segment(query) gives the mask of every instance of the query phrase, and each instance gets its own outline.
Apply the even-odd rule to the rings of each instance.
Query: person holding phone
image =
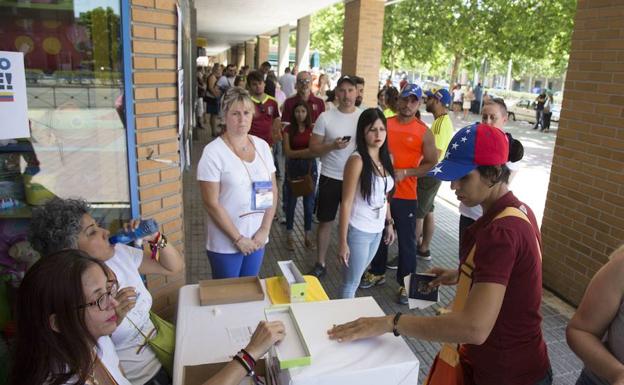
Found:
[[[332,224],[336,216],[342,195],[343,170],[348,159],[355,149],[355,143],[350,139],[356,135],[357,122],[362,111],[354,106],[357,95],[356,80],[352,77],[346,75],[339,78],[335,92],[340,105],[337,109],[327,111],[321,114],[315,124],[309,146],[310,151],[315,155],[321,157],[322,164],[318,190],[317,216],[319,223],[317,234],[317,262],[309,274],[319,277],[325,274],[326,270],[325,263],[326,255],[330,240]]]

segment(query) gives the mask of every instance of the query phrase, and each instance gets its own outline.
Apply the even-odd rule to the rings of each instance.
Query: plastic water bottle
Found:
[[[141,220],[138,227],[136,229],[128,231],[122,230],[109,238],[109,242],[112,244],[120,243],[127,244],[147,236],[155,233],[159,231],[158,225],[156,221],[152,219],[147,219],[145,220]]]

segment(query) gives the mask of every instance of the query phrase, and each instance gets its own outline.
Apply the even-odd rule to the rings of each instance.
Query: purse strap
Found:
[[[472,283],[472,275],[474,268],[474,258],[477,246],[476,242],[472,247],[466,260],[461,265],[459,271],[459,278],[455,297],[452,306],[452,312],[459,312],[463,309],[467,300]],[[452,365],[457,365],[459,362],[458,345],[454,344],[444,343],[440,351],[440,358]],[[530,220],[524,212],[515,207],[507,207],[496,216],[492,221],[507,217],[517,217],[522,219],[530,224]],[[538,250],[540,261],[542,258],[541,251],[538,243]],[[536,240],[537,243],[537,235]]]

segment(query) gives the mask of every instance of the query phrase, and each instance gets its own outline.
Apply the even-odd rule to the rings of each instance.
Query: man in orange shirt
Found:
[[[417,200],[416,177],[423,177],[437,162],[437,156],[434,136],[428,128],[416,115],[420,105],[422,96],[422,91],[420,87],[414,84],[408,84],[401,93],[398,104],[398,115],[387,120],[388,142],[395,170],[396,189],[390,202],[392,216],[397,232],[399,252],[398,259],[397,281],[400,286],[398,297],[398,303],[407,304],[407,294],[405,290],[403,280],[405,276],[416,271],[416,240],[415,236]],[[387,257],[387,245],[381,242],[378,250],[371,264],[371,268],[365,275],[359,287],[366,288],[385,283],[385,273]]]

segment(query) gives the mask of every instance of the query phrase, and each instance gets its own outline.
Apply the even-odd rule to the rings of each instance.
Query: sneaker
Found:
[[[398,299],[397,301],[399,304],[406,305],[408,304],[408,297],[406,291],[407,290],[403,287],[400,287],[398,293]]]
[[[312,275],[318,278],[319,278],[326,274],[326,267],[321,265],[320,263],[316,263],[313,268],[309,273],[308,271],[308,275]]]
[[[422,251],[419,250],[421,249],[417,249],[417,258],[426,261],[430,261],[432,260],[432,256],[431,255],[430,250]]]
[[[286,249],[289,251],[294,251],[295,249],[294,240],[292,236],[288,236],[287,239],[287,244]]]
[[[370,288],[374,286],[381,285],[382,285],[386,282],[385,277],[385,275],[375,275],[369,272],[366,272],[360,283],[359,288],[364,289]]]
[[[391,269],[398,269],[398,256],[391,260],[387,261],[386,266],[386,268]]]
[[[306,248],[310,250],[314,250],[316,249],[315,244],[313,240],[309,238],[305,238],[304,243]]]

